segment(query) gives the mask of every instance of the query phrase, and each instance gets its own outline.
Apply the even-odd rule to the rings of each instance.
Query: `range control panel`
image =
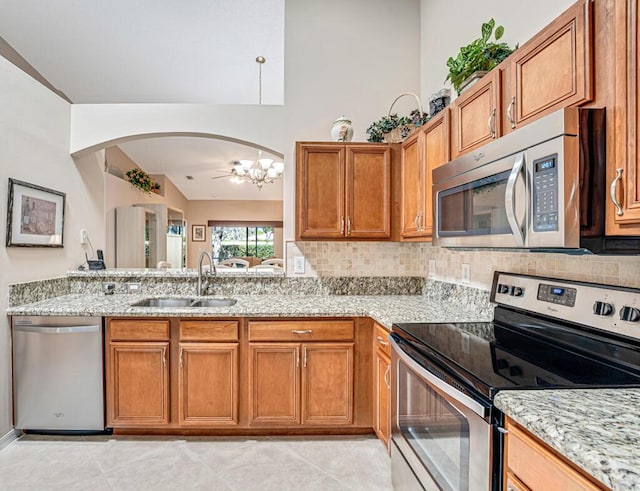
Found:
[[[640,339],[640,290],[629,288],[531,276],[496,272],[491,299],[497,304],[572,322],[618,334]]]

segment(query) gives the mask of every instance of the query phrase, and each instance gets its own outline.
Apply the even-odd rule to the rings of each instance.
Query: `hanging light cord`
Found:
[[[259,65],[259,103],[261,106],[262,100],[262,65],[265,63],[266,59],[262,56],[257,56],[256,61]]]

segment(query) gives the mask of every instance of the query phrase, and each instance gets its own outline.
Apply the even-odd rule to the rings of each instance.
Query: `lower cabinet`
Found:
[[[374,412],[374,429],[379,439],[388,447],[391,434],[391,405],[390,389],[391,385],[390,372],[391,367],[390,356],[390,347],[387,338],[388,330],[378,324],[374,324],[373,350],[374,370],[374,394],[373,398]]]
[[[552,449],[538,440],[508,418],[505,425],[507,431],[505,447],[504,478],[504,489],[508,491],[536,491],[559,490],[573,491],[594,490],[604,490],[608,488],[595,480],[567,461]]]
[[[112,320],[108,323],[107,336],[106,365],[107,411],[107,426],[114,427],[164,426],[169,423],[170,415],[169,377],[170,329],[168,320]]]
[[[351,321],[257,321],[249,323],[249,373],[250,425],[255,426],[267,426],[280,425],[333,426],[350,425],[353,421],[354,399],[354,325]]]

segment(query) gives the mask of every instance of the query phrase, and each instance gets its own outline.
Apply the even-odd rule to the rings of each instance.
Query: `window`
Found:
[[[274,257],[274,227],[269,226],[265,227],[243,227],[221,226],[214,226],[212,229],[212,257],[218,261],[234,257],[239,257],[250,256],[262,258]]]

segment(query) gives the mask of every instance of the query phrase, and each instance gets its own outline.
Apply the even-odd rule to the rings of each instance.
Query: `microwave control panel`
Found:
[[[554,154],[533,161],[533,207],[532,220],[533,230],[537,232],[552,231],[558,231],[558,218],[559,214],[558,205],[558,167],[557,163],[558,155]]]

